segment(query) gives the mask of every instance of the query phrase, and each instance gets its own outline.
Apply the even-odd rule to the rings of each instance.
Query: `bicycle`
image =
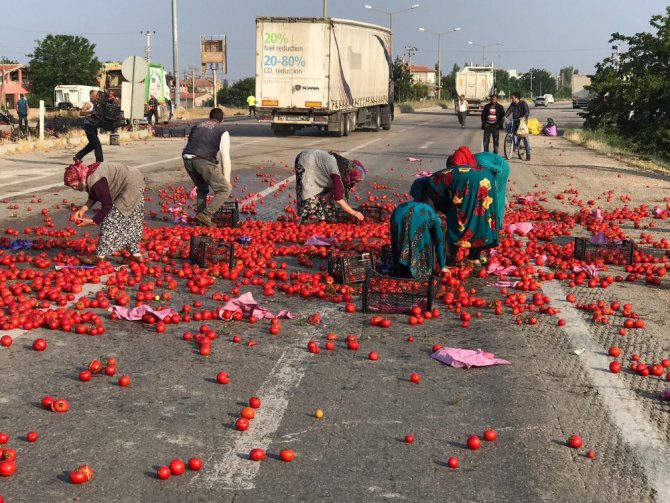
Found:
[[[507,122],[505,126],[506,132],[504,143],[504,156],[508,161],[512,158],[515,151],[516,151],[520,160],[527,160],[527,153],[523,137],[517,135],[514,126],[514,122],[517,122],[521,119],[516,119]]]

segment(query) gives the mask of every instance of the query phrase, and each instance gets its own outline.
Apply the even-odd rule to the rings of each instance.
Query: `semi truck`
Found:
[[[90,101],[90,91],[99,89],[99,87],[79,85],[59,85],[54,87],[54,98],[53,105],[60,110],[81,109],[86,102]]]
[[[149,123],[154,123],[160,121],[167,121],[170,119],[172,110],[168,101],[170,94],[170,89],[167,82],[166,73],[163,66],[159,64],[149,64],[144,82],[144,113]],[[127,82],[122,73],[122,63],[118,62],[105,63],[98,75],[98,79],[101,91],[112,92],[121,102],[125,117],[131,117],[130,110],[125,109],[130,106],[129,100],[124,100],[122,96],[123,83]],[[148,104],[149,100],[153,94],[159,103],[156,115],[152,112]]]
[[[586,87],[591,85],[591,76],[585,75],[573,74],[571,82],[572,90],[572,108],[575,109],[587,107],[592,96],[590,91]]]
[[[299,18],[257,17],[256,22],[256,83],[257,115],[260,122],[269,123],[276,136],[284,136],[306,127],[314,127],[332,136],[347,136],[356,129],[369,128],[376,131],[390,129],[392,119],[393,93],[390,50],[391,30],[380,26],[347,20],[330,18]]]
[[[469,110],[482,110],[484,106],[488,101],[494,89],[494,70],[492,66],[465,66],[462,70],[456,73],[456,79],[455,83],[458,96],[464,95],[469,105]]]

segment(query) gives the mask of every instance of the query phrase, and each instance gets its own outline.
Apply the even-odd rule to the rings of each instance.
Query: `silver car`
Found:
[[[545,97],[546,96],[537,96],[533,98],[533,100],[535,107],[544,106],[546,107],[547,105],[547,101]]]

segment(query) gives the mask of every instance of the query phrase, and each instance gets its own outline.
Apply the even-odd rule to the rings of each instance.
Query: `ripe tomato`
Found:
[[[447,462],[448,466],[452,469],[455,469],[459,467],[459,462],[458,458],[454,457],[450,457]]]
[[[90,381],[92,377],[92,373],[88,370],[84,370],[79,373],[79,377],[80,381],[85,382],[86,382]]]
[[[256,409],[260,408],[261,404],[261,400],[257,397],[254,396],[249,399],[249,406],[255,409]]]
[[[413,435],[409,434],[407,435],[406,435],[404,440],[406,444],[407,443],[413,443],[415,439]]]
[[[568,446],[574,449],[578,449],[578,448],[582,447],[583,443],[582,438],[578,435],[573,435],[568,439],[567,444]]]
[[[202,467],[203,462],[201,458],[190,458],[188,461],[188,466],[190,470],[195,471],[199,471]]]
[[[410,382],[417,384],[420,382],[421,378],[421,376],[417,373],[412,373],[410,376]]]
[[[117,370],[115,366],[106,366],[104,370],[105,375],[109,376],[113,376],[116,374]]]
[[[496,430],[492,429],[488,429],[483,432],[483,434],[484,440],[489,441],[495,441],[497,438],[497,434]]]
[[[620,348],[616,346],[613,346],[609,348],[608,354],[613,357],[619,357],[621,354],[621,350]]]
[[[260,461],[264,459],[265,459],[266,454],[264,450],[259,448],[255,448],[251,450],[249,454],[249,458],[253,461]]]
[[[227,372],[222,371],[217,374],[216,379],[218,383],[223,384],[227,384],[230,380],[228,375]]]
[[[354,313],[356,312],[356,308],[355,304],[351,303],[347,303],[345,306],[345,312],[348,313]]]
[[[284,449],[280,451],[280,459],[285,462],[289,462],[293,461],[295,457],[295,452],[292,450],[288,449]]]
[[[88,370],[95,374],[101,372],[103,367],[102,363],[101,361],[96,359],[97,360],[92,360],[90,364],[89,365]]]
[[[379,353],[374,351],[372,352],[370,352],[368,356],[369,360],[376,361],[379,359]]]
[[[124,387],[130,386],[131,382],[130,376],[124,375],[118,379],[119,386]]]
[[[51,406],[54,400],[53,397],[49,396],[44,396],[41,401],[41,404],[44,409],[51,410]]]
[[[42,338],[39,338],[34,341],[32,345],[32,349],[36,351],[43,351],[47,349],[47,344],[46,340]]]
[[[482,447],[481,446],[481,441],[479,437],[475,435],[471,435],[467,440],[467,447],[471,450],[477,450]]]
[[[238,418],[235,424],[235,428],[239,431],[245,431],[249,428],[250,424],[248,419],[244,418]]]
[[[609,364],[610,373],[616,373],[614,374],[620,373],[621,369],[621,365],[619,362],[615,361],[614,361]]]
[[[0,435],[0,445],[5,444],[9,441],[9,434],[4,432],[1,432]]]
[[[72,470],[69,475],[69,479],[70,483],[78,485],[87,482],[87,480],[86,476],[83,472],[76,470]]]
[[[185,465],[183,461],[178,458],[176,458],[171,461],[169,465],[170,474],[178,476],[184,473],[185,469]]]
[[[51,409],[53,412],[62,413],[66,413],[69,409],[69,404],[67,400],[59,398],[53,400],[51,404]]]
[[[588,459],[595,459],[596,455],[595,451],[591,450],[589,450],[586,455]]]
[[[13,341],[12,337],[8,335],[5,335],[0,338],[0,346],[4,347],[8,347],[12,345]]]
[[[26,440],[31,443],[35,442],[37,441],[39,437],[37,432],[32,431],[26,434]]]
[[[170,469],[166,466],[162,466],[157,469],[157,477],[161,480],[165,480],[169,478],[171,474],[171,473]]]
[[[242,418],[248,419],[249,420],[254,419],[255,415],[255,410],[251,407],[247,407],[243,408],[240,414]]]
[[[92,467],[89,465],[83,464],[85,465],[81,465],[74,470],[80,472],[85,475],[87,481],[93,480],[94,474]]]
[[[15,473],[16,469],[16,463],[12,460],[5,460],[0,462],[0,476],[4,477],[8,477]]]

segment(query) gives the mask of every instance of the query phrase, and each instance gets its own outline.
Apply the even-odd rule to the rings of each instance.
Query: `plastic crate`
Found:
[[[212,220],[217,227],[237,227],[239,220],[239,206],[237,201],[231,201],[223,203],[225,204],[213,215]]]
[[[363,313],[409,313],[413,307],[418,306],[423,310],[432,310],[434,300],[439,288],[440,279],[433,275],[426,278],[417,280],[413,279],[384,276],[372,270],[368,270],[363,287]]]
[[[388,209],[374,206],[363,205],[355,209],[363,214],[366,220],[378,223],[382,222],[390,218],[390,213]],[[337,208],[336,213],[336,221],[339,223],[350,223],[355,221],[354,217],[340,208]]]
[[[189,254],[189,261],[202,267],[210,267],[217,264],[226,263],[232,269],[234,265],[234,243],[229,243],[220,238],[215,238],[207,236],[191,236]]]
[[[635,247],[634,243],[629,240],[614,241],[607,244],[594,244],[585,238],[575,238],[574,254],[574,258],[580,260],[590,263],[600,260],[606,263],[621,265],[629,265],[633,263],[633,255]]]
[[[339,251],[333,251],[328,256],[328,272],[335,280],[343,284],[358,283],[365,281],[367,269],[374,269],[375,263],[374,256],[368,252],[362,253]]]

